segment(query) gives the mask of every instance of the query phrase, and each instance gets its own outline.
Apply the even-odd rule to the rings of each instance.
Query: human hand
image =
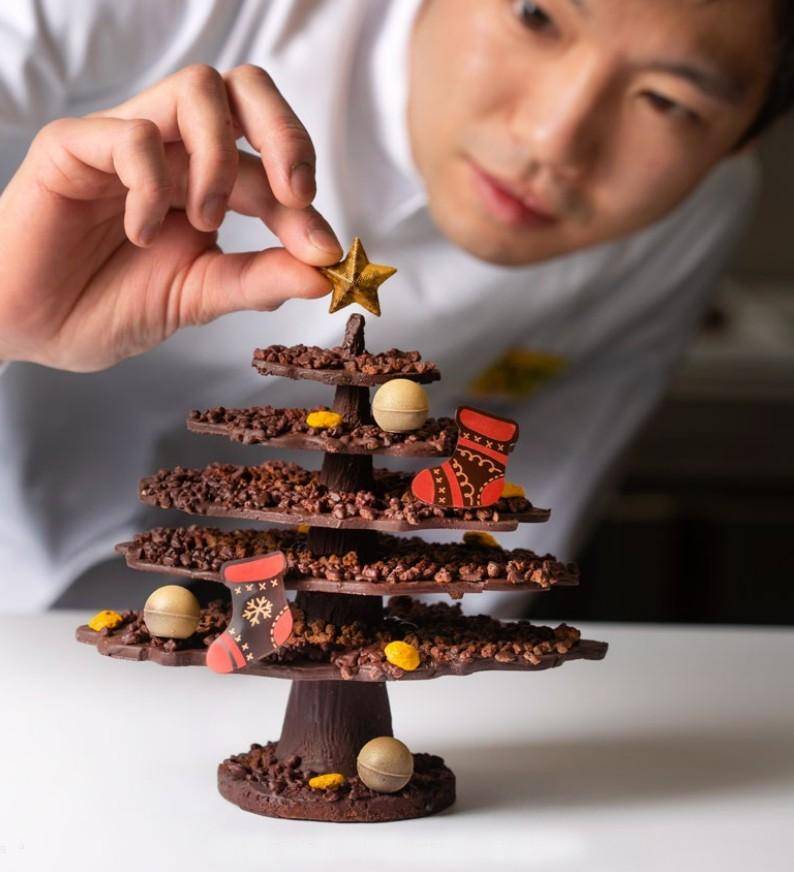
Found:
[[[329,292],[328,282],[314,267],[332,264],[343,251],[324,218],[310,205],[315,195],[314,150],[307,132],[266,72],[252,65],[238,67],[223,76],[210,67],[198,65],[180,71],[115,108],[82,118],[63,118],[41,129],[21,166],[0,196],[0,359],[30,361],[62,369],[88,371],[105,368],[157,345],[183,326],[204,324],[223,314],[242,309],[271,310],[293,297],[314,298]],[[285,247],[226,255],[216,246],[216,231],[228,209],[263,220]],[[238,151],[237,141],[243,135],[259,155]]]

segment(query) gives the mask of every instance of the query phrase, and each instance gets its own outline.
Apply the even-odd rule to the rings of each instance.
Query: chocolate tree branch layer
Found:
[[[317,450],[335,453],[374,453],[401,456],[447,456],[453,452],[457,436],[457,428],[452,418],[429,418],[424,425],[415,431],[404,433],[388,433],[375,424],[361,424],[345,418],[338,427],[323,429],[309,427],[305,420],[310,411],[327,410],[327,406],[311,410],[299,408],[275,408],[270,405],[243,409],[230,409],[223,407],[191,412],[187,422],[188,429],[197,433],[222,436],[244,444],[264,444],[276,447]]]
[[[298,754],[279,760],[276,742],[263,745],[253,744],[248,752],[231,756],[222,762],[218,769],[218,782],[220,791],[224,797],[247,811],[275,817],[311,820],[371,822],[397,820],[419,817],[434,813],[451,805],[455,797],[455,778],[440,757],[424,753],[414,754],[414,773],[407,785],[396,793],[377,793],[369,788],[354,774],[336,788],[319,790],[309,787],[309,779],[320,772],[309,766]]]
[[[142,480],[139,495],[143,502],[163,508],[175,508],[191,514],[232,517],[288,524],[308,523],[314,526],[395,531],[421,528],[514,529],[518,522],[540,522],[549,519],[549,510],[537,509],[524,497],[501,499],[489,507],[469,510],[435,507],[419,501],[410,492],[411,473],[376,470],[374,489],[349,492],[331,490],[320,482],[319,473],[283,461],[269,461],[257,466],[241,466],[230,464],[214,463],[202,469],[175,468],[162,470]]]
[[[252,364],[262,374],[317,380],[329,384],[343,384],[367,386],[377,385],[394,378],[406,378],[425,383],[440,380],[440,374],[434,362],[423,361],[419,351],[404,351],[392,349],[376,354],[365,351],[357,353],[355,349],[343,345],[327,349],[300,344],[293,346],[274,345],[255,349]]]
[[[423,604],[403,596],[390,599],[381,622],[367,626],[359,622],[340,626],[321,620],[307,620],[303,612],[293,605],[294,622],[292,634],[281,649],[243,671],[247,673],[310,680],[334,679],[373,681],[429,678],[449,674],[461,675],[486,669],[516,669],[537,670],[552,667],[573,659],[603,659],[607,645],[582,639],[578,630],[564,624],[554,628],[533,625],[527,621],[502,622],[485,615],[471,616],[461,614],[460,607],[441,603]],[[112,631],[92,632],[86,627],[78,628],[78,640],[96,644],[100,653],[133,660],[153,660],[164,665],[203,665],[207,648],[227,626],[231,608],[221,599],[203,608],[197,633],[185,640],[151,638],[140,611],[124,612],[122,625]],[[418,669],[409,673],[387,661],[384,649],[390,641],[401,640],[417,648],[421,661]]]
[[[274,550],[283,550],[287,559],[286,583],[289,588],[377,594],[410,592],[415,593],[445,591],[453,595],[484,590],[547,589],[555,585],[573,585],[578,583],[578,570],[574,564],[564,564],[550,555],[540,556],[527,549],[507,550],[497,547],[459,543],[429,543],[417,537],[402,538],[384,534],[377,534],[376,559],[363,563],[353,547],[340,554],[318,556],[308,549],[306,535],[294,530],[239,530],[229,531],[192,525],[178,528],[157,528],[137,535],[134,540],[117,547],[133,568],[220,581],[220,567],[225,561],[243,559]]]

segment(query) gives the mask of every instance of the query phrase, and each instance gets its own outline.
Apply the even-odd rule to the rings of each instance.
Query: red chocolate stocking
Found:
[[[516,422],[465,406],[459,408],[456,417],[459,430],[458,440],[453,455],[440,466],[422,470],[412,480],[411,489],[414,496],[426,503],[443,507],[460,508],[476,508],[491,505],[500,498],[503,490],[507,459],[518,438],[519,428]]]
[[[284,643],[291,633],[293,621],[283,582],[286,560],[281,550],[266,555],[224,563],[221,568],[222,578],[232,594],[232,617],[228,627],[210,646],[206,658],[207,667],[220,673],[236,672],[273,652]]]

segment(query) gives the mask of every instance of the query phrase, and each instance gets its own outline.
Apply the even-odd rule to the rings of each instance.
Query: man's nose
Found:
[[[605,132],[613,120],[609,108],[612,77],[607,66],[595,58],[572,54],[563,60],[550,62],[546,74],[535,76],[514,117],[513,134],[521,140],[535,162],[564,177],[574,178],[583,174],[594,163],[603,147]]]

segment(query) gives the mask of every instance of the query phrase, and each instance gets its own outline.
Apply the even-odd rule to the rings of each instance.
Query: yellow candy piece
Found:
[[[392,641],[386,645],[384,652],[388,662],[406,671],[414,671],[420,664],[420,656],[418,650],[411,645],[402,641]]]
[[[502,494],[502,498],[519,497],[525,497],[525,492],[523,487],[506,480],[504,486]]]
[[[113,629],[123,621],[121,614],[111,610],[102,610],[92,617],[87,626],[92,630],[98,632],[106,628]]]
[[[327,773],[312,777],[308,783],[310,788],[318,790],[332,789],[337,788],[345,783],[345,776],[339,773]]]
[[[482,547],[501,548],[499,542],[490,534],[486,532],[475,531],[464,532],[463,540],[465,544],[478,547]]]
[[[306,422],[309,427],[316,429],[330,429],[340,426],[343,420],[342,415],[336,412],[320,410],[309,413],[306,418]]]

